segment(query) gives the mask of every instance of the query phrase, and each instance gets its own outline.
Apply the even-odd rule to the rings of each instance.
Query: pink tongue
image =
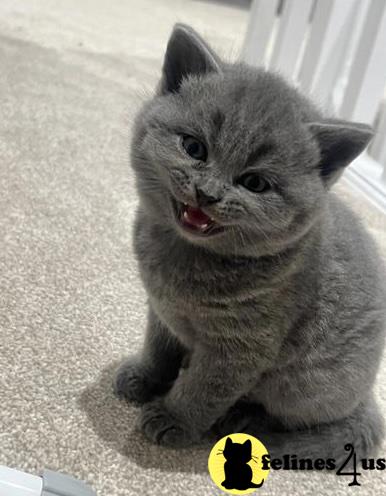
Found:
[[[200,228],[206,227],[211,221],[210,217],[205,214],[201,209],[192,207],[190,206],[186,206],[183,211],[183,220],[187,223],[195,227]]]

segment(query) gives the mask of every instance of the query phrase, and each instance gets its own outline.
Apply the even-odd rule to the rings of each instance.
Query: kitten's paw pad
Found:
[[[113,383],[114,394],[120,398],[125,398],[129,401],[138,404],[142,404],[152,399],[154,395],[154,387],[150,381],[147,378],[141,366],[137,363],[133,361],[129,361],[122,364],[117,371]]]
[[[143,406],[139,420],[140,429],[148,440],[154,443],[169,447],[176,448],[187,447],[195,442],[194,436],[188,427],[167,411],[162,402],[157,400]]]

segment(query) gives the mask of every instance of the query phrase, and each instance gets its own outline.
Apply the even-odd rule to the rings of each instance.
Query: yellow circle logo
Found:
[[[249,494],[253,492],[258,488],[262,486],[269,473],[269,469],[263,468],[263,456],[269,454],[264,445],[256,438],[250,435],[242,433],[234,433],[224,437],[215,444],[210,453],[208,461],[208,467],[210,475],[215,484],[223,491],[232,494]]]

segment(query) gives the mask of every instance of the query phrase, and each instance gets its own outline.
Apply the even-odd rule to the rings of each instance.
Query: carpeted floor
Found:
[[[210,495],[219,493],[209,479],[206,468],[208,450],[169,451],[150,445],[134,430],[136,410],[113,398],[110,384],[115,363],[139,347],[145,320],[145,294],[141,286],[131,246],[131,229],[136,197],[127,158],[130,123],[140,101],[150,92],[156,82],[167,37],[174,21],[189,22],[206,35],[229,59],[237,55],[245,29],[248,2],[189,0],[34,0],[0,0],[0,416],[0,463],[35,473],[45,468],[64,471],[90,482],[100,496],[152,495]],[[358,493],[376,495],[386,494],[386,472],[376,472],[360,477],[361,489],[346,488],[350,478],[322,474],[275,472],[270,475],[260,494],[299,495]],[[345,186],[339,188],[364,218],[386,253],[385,219]],[[383,364],[377,387],[380,400],[386,405],[385,368]]]

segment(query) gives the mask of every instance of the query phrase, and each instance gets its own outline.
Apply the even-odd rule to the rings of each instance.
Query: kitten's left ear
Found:
[[[349,165],[366,147],[373,136],[373,130],[369,125],[361,123],[350,122],[334,119],[330,119],[308,124],[308,127],[318,143],[320,151],[321,157],[319,165],[321,176],[328,186],[332,185],[339,178],[345,167]]]
[[[199,75],[211,72],[221,72],[220,65],[221,63],[218,57],[201,37],[190,27],[184,24],[177,23],[174,27],[173,31],[168,42],[164,61],[160,86],[160,93],[165,94],[178,91],[184,77],[191,75]]]

